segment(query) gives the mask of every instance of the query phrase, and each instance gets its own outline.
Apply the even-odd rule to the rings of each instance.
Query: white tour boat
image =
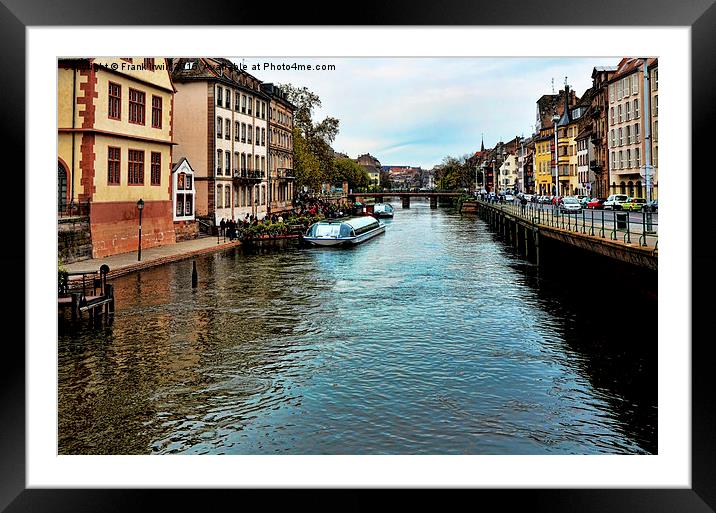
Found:
[[[343,244],[358,244],[367,240],[385,231],[385,225],[372,216],[360,216],[356,217],[352,217],[319,221],[310,226],[303,238],[306,241],[318,246],[335,246]]]
[[[382,218],[392,218],[394,215],[394,209],[392,205],[388,203],[375,203],[373,211],[374,216]]]

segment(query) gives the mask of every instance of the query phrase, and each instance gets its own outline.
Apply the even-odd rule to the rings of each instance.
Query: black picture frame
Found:
[[[622,0],[556,2],[551,0],[535,3],[524,0],[507,0],[488,2],[376,2],[362,3],[353,13],[324,23],[339,25],[523,25],[691,26],[692,118],[692,156],[704,155],[713,142],[712,97],[716,75],[716,7],[713,0],[699,0],[683,3],[666,0],[632,0],[626,9]],[[9,513],[32,511],[66,512],[160,510],[210,510],[217,501],[233,505],[233,509],[250,502],[278,507],[344,510],[371,509],[386,500],[387,491],[328,491],[306,490],[281,491],[213,490],[25,489],[25,351],[18,337],[7,337],[4,346],[5,363],[0,378],[0,508]],[[714,512],[716,508],[716,418],[711,394],[715,388],[709,337],[692,336],[692,487],[688,489],[522,489],[443,491],[412,490],[400,493],[402,508],[439,501],[441,511],[463,504],[482,506],[498,501],[500,510],[567,512]],[[183,25],[246,24],[267,20],[267,5],[246,2],[247,8],[222,9],[220,16],[204,2],[173,0],[102,2],[95,0],[0,0],[0,97],[3,102],[3,140],[7,154],[13,154],[14,170],[24,169],[25,126],[26,27],[49,25]],[[715,258],[705,245],[692,244],[692,272],[701,269],[692,287],[692,333],[713,331],[704,326],[714,300],[697,301],[716,289],[713,267]],[[694,201],[703,186],[692,177],[693,191],[684,191],[684,204],[692,206],[692,241],[706,232],[708,201]],[[4,308],[5,326],[18,326],[15,310],[24,303],[24,275],[6,271],[5,286],[13,291],[11,303]],[[280,8],[271,3],[271,24],[296,23],[319,24],[313,9],[299,9],[297,5]],[[17,235],[19,216],[13,220],[17,249],[1,256],[6,269],[25,268],[24,243]],[[24,191],[28,175],[15,171],[5,184]],[[253,16],[249,7],[263,10],[261,16]],[[691,163],[685,160],[682,172],[689,174]],[[676,340],[668,342],[684,344],[690,341]]]

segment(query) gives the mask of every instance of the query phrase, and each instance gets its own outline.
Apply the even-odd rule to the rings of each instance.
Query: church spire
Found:
[[[480,135],[482,135],[482,136],[481,150],[479,151],[483,152],[485,151],[484,142],[484,133]]]

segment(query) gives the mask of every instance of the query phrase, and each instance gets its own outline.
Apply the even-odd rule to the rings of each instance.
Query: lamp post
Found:
[[[143,199],[138,199],[137,206],[139,214],[138,238],[138,261],[141,261],[142,237],[142,212],[144,207],[144,203]]]
[[[645,176],[646,198],[647,203],[651,201],[651,165],[650,156],[651,134],[650,126],[651,122],[650,101],[650,89],[648,79],[647,59],[643,58],[643,99],[642,103],[644,112],[642,117],[644,125],[644,146],[645,168]],[[646,222],[648,231],[653,231],[651,209],[646,209]]]

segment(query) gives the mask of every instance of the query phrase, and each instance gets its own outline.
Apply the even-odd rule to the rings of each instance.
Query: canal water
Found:
[[[387,221],[386,233],[358,246],[345,249],[317,248],[237,249],[196,259],[200,285],[191,289],[191,261],[179,262],[114,279],[117,310],[112,325],[100,327],[59,325],[59,454],[644,454],[657,452],[656,305],[655,295],[613,297],[595,269],[568,262],[550,275],[516,255],[477,217],[462,217],[452,209],[431,210],[427,202],[413,201],[410,209],[401,209],[397,199],[395,218]],[[642,283],[621,283],[620,290],[643,289]]]

